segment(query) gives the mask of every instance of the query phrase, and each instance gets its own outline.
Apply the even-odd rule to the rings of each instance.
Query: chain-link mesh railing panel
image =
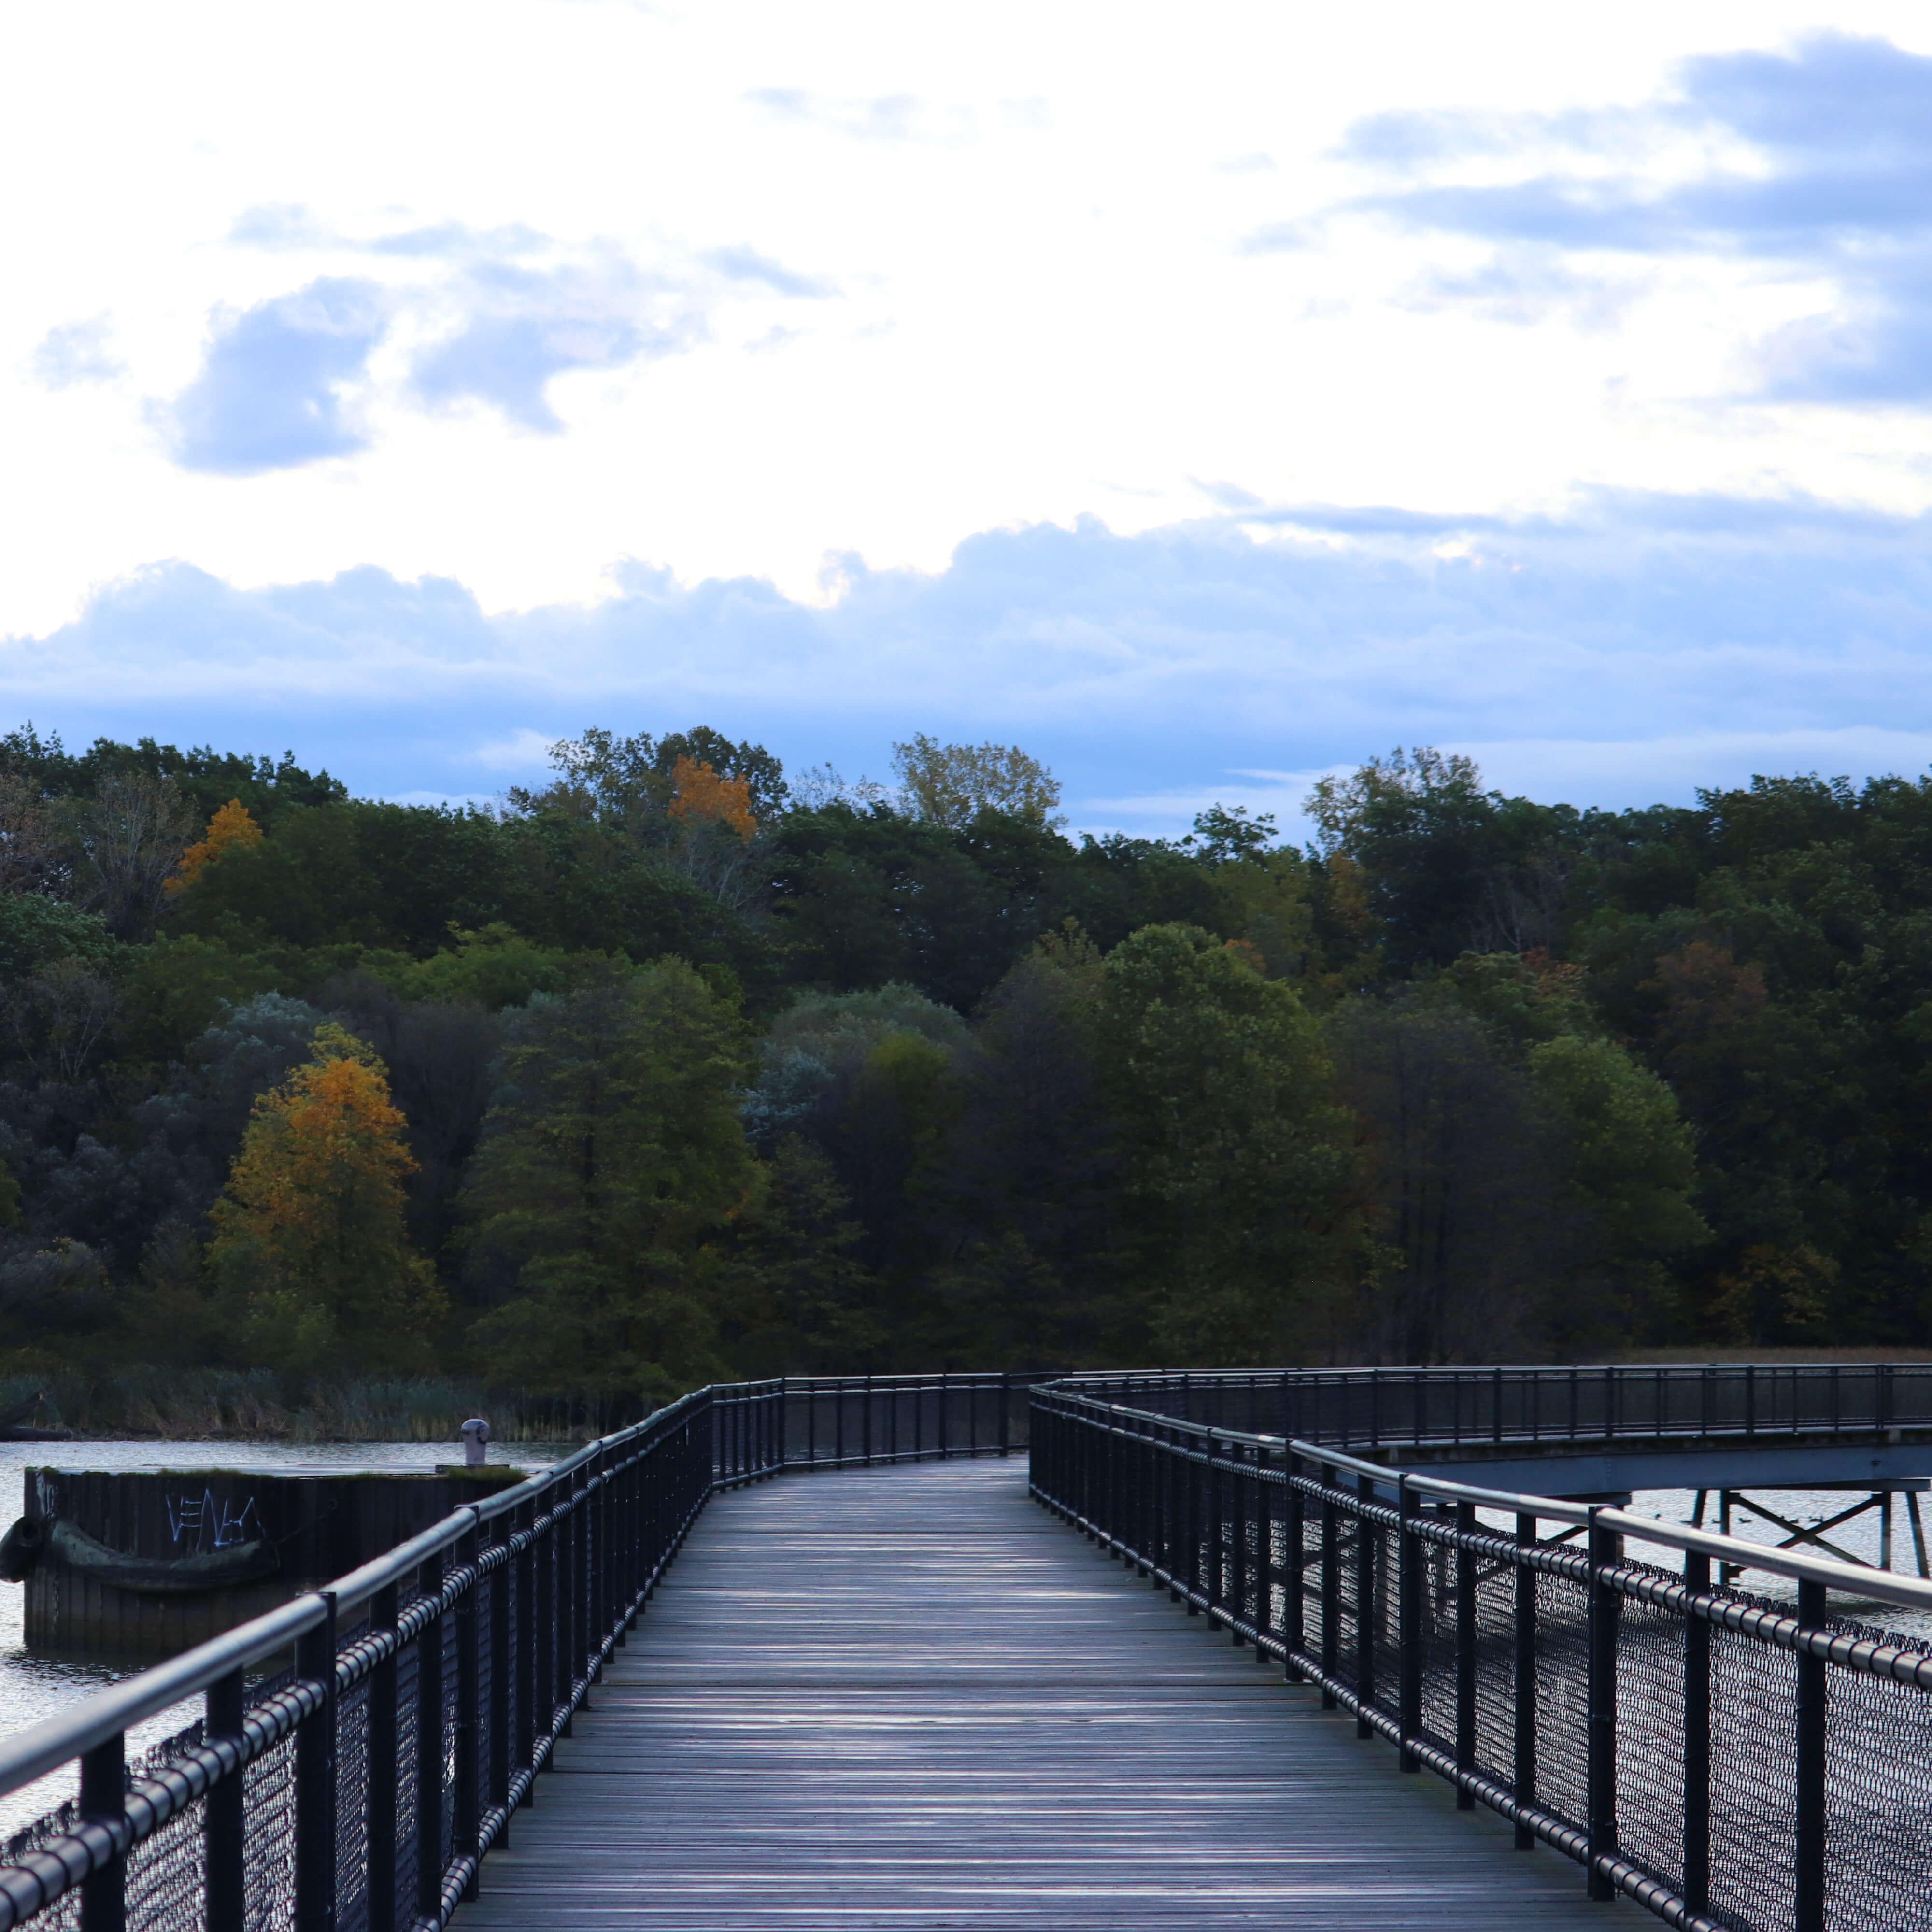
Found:
[[[413,1914],[417,1894],[417,1823],[419,1796],[417,1774],[418,1692],[420,1676],[420,1640],[406,1645],[398,1654],[396,1676],[397,1731],[396,1802],[394,1823],[395,1895],[399,1921]]]
[[[1264,1622],[1260,1599],[1263,1582],[1261,1542],[1262,1527],[1258,1516],[1259,1483],[1251,1476],[1246,1476],[1238,1484],[1239,1515],[1235,1550],[1236,1563],[1234,1597],[1242,1618],[1257,1626]]]
[[[476,1587],[473,1611],[477,1632],[478,1690],[476,1734],[480,1803],[486,1809],[496,1786],[496,1766],[494,1752],[493,1595],[501,1583],[502,1573],[499,1570],[483,1580]]]
[[[1477,1592],[1477,1657],[1476,1753],[1478,1766],[1489,1776],[1512,1786],[1515,1780],[1516,1670],[1515,1607],[1519,1573],[1512,1562],[1485,1558],[1478,1568]]]
[[[520,1619],[526,1612],[519,1576],[520,1563],[514,1560],[496,1572],[494,1586],[505,1592],[508,1603],[509,1659],[506,1678],[508,1694],[502,1730],[509,1756],[506,1771],[513,1773],[518,1767],[516,1745],[524,1691],[518,1664],[518,1633],[521,1628]]]
[[[46,1814],[0,1846],[0,1864],[16,1864],[22,1857],[73,1830],[79,1819],[78,1804],[71,1799]],[[34,1932],[79,1932],[80,1894],[78,1888],[69,1891],[51,1906],[35,1916],[31,1922]]]
[[[1268,1493],[1269,1516],[1260,1552],[1263,1569],[1257,1621],[1264,1630],[1279,1636],[1286,1627],[1286,1491],[1274,1486]]]
[[[1797,1664],[1792,1653],[1713,1624],[1711,1629],[1711,1894],[1713,1913],[1744,1932],[1781,1932],[1792,1923],[1794,1909],[1796,1689]]]
[[[1301,1555],[1303,1650],[1318,1661],[1322,1654],[1324,1607],[1323,1577],[1324,1520],[1319,1506],[1304,1498]]]
[[[1373,1703],[1393,1714],[1399,1710],[1401,1661],[1398,1578],[1400,1536],[1378,1526],[1366,1526],[1372,1539],[1372,1618],[1373,1655]]]
[[[1334,1529],[1336,1556],[1335,1621],[1336,1646],[1333,1674],[1344,1686],[1358,1690],[1358,1604],[1359,1525],[1356,1519],[1337,1510]]]
[[[292,1736],[249,1765],[244,1774],[245,1932],[289,1932],[294,1922],[296,1887],[296,1738]]]
[[[366,1678],[339,1700],[337,1708],[336,1742],[337,1923],[340,1932],[365,1932],[368,1918],[368,1857],[372,1840],[372,1822],[369,1814],[369,1685]]]
[[[200,1800],[169,1821],[131,1852],[127,1861],[125,1881],[126,1923],[141,1932],[200,1932],[206,1918],[205,1800]]]
[[[1421,1654],[1422,1729],[1432,1742],[1453,1752],[1456,1734],[1457,1637],[1456,1551],[1431,1541],[1420,1546],[1426,1579],[1420,1615]]]
[[[1616,1803],[1618,1841],[1623,1853],[1681,1892],[1683,1882],[1684,1627],[1682,1615],[1627,1597],[1619,1606],[1616,1692],[1617,1780]]]
[[[443,1733],[442,1829],[438,1875],[448,1870],[454,1852],[455,1769],[458,1720],[458,1617],[453,1612],[446,1612],[439,1622],[443,1654]],[[435,1641],[436,1632],[430,1633],[430,1641]]]
[[[1932,1925],[1932,1696],[1912,1688],[1855,1671],[1832,1669],[1827,1679],[1826,1889],[1832,1932],[1924,1932]],[[1833,1628],[1922,1652],[1924,1641],[1834,1620]]]
[[[200,1932],[206,1915],[205,1801],[198,1801],[132,1850],[128,1861],[125,1880],[128,1924],[146,1932]],[[80,1816],[76,1801],[68,1799],[0,1845],[0,1864],[7,1864],[74,1830]],[[130,1781],[151,1774],[201,1744],[204,1726],[200,1720],[130,1760],[126,1774]],[[36,1932],[78,1932],[80,1893],[76,1888],[32,1919]]]
[[[1571,1578],[1546,1574],[1540,1576],[1536,1652],[1537,1716],[1537,1796],[1542,1807],[1581,1828],[1588,1821],[1588,1592],[1585,1585]]]

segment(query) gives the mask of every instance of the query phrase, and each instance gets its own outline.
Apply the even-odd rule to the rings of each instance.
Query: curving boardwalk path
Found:
[[[1548,1852],[1515,1852],[1508,1828],[1485,1812],[1459,1814],[1439,1780],[1400,1774],[1388,1746],[1355,1740],[1353,1725],[1130,1576],[1028,1499],[1023,1457],[788,1477],[715,1499],[527,1809],[514,1818],[512,1846],[485,1861],[482,1898],[460,1909],[456,1932],[849,1932],[855,1928],[1058,1932],[1078,1928],[1415,1929],[1556,1932],[1652,1922],[1630,1906],[1586,1904],[1581,1870]]]

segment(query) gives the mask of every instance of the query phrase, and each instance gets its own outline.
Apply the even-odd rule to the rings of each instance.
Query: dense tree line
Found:
[[[654,738],[592,731],[556,748],[550,781],[484,810],[385,804],[296,765],[140,742],[71,752],[26,727],[0,740],[0,1366],[236,1364],[314,1377],[451,1369],[614,1409],[714,1375],[922,1366],[1541,1357],[1664,1342],[1918,1342],[1932,1312],[1932,782],[1766,779],[1679,808],[1602,813],[1498,795],[1462,759],[1400,752],[1316,789],[1308,850],[1281,844],[1269,819],[1216,807],[1178,842],[1066,837],[1051,773],[1012,747],[902,745],[895,789],[843,784],[704,728]]]

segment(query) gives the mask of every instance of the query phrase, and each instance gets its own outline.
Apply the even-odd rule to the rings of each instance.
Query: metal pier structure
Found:
[[[939,1927],[1557,1926],[1645,1913],[1696,1932],[1879,1932],[1932,1922],[1932,1636],[1887,1634],[1888,1617],[1932,1628],[1932,1582],[1633,1515],[1618,1505],[1640,1466],[1687,1490],[1852,1483],[1912,1494],[1932,1466],[1932,1365],[1864,1369],[1532,1370],[815,1378],[706,1388],[514,1488],[466,1505],[382,1558],[0,1744],[0,1792],[64,1776],[75,1788],[0,1852],[0,1923],[101,1932],[439,1932],[446,1924],[526,1928]],[[1540,1484],[1496,1483],[1526,1465]]]

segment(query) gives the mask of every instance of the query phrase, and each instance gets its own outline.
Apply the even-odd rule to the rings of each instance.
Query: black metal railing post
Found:
[[[589,1684],[601,1683],[602,1672],[602,1640],[610,1622],[606,1600],[608,1593],[608,1517],[611,1490],[604,1472],[608,1452],[600,1452],[586,1468],[588,1491],[584,1515],[585,1580],[582,1626],[579,1634],[580,1651],[584,1660],[584,1674]],[[741,1404],[741,1432],[748,1451],[752,1413],[748,1402]],[[749,1479],[741,1468],[741,1480]]]
[[[1225,1575],[1226,1561],[1225,1511],[1222,1480],[1215,1457],[1216,1441],[1210,1426],[1206,1438],[1205,1556],[1204,1576],[1207,1624],[1210,1630],[1216,1627],[1217,1613],[1226,1606]]]
[[[1303,1673],[1292,1660],[1305,1649],[1306,1593],[1305,1588],[1305,1498],[1294,1480],[1301,1474],[1301,1458],[1291,1450],[1285,1457],[1286,1487],[1283,1512],[1283,1640],[1286,1654],[1284,1673],[1288,1682],[1300,1682]]]
[[[1252,1449],[1253,1586],[1250,1604],[1250,1624],[1256,1639],[1256,1662],[1264,1663],[1268,1658],[1258,1639],[1271,1634],[1275,1580],[1275,1514],[1273,1486],[1265,1480],[1268,1451],[1258,1443]]]
[[[1600,1506],[1593,1506],[1589,1511],[1588,1538],[1589,1567],[1587,1701],[1588,1895],[1598,1900],[1613,1898],[1616,1890],[1610,1877],[1599,1868],[1599,1861],[1615,1856],[1617,1847],[1616,1798],[1616,1669],[1621,1594],[1605,1577],[1617,1562],[1617,1535],[1600,1523]]]
[[[1184,1484],[1190,1466],[1178,1451],[1182,1436],[1178,1424],[1167,1423],[1162,1427],[1162,1514],[1168,1594],[1171,1601],[1183,1601],[1182,1557],[1187,1526]]]
[[[1531,1563],[1518,1557],[1514,1576],[1513,1790],[1518,1803],[1531,1806],[1537,1802],[1537,1716],[1538,1690],[1536,1646],[1538,1572]],[[1516,1517],[1516,1538],[1520,1548],[1533,1547],[1538,1541],[1537,1518],[1520,1512]],[[1533,1828],[1518,1820],[1514,1828],[1515,1848],[1527,1851],[1536,1844]]]
[[[1356,1575],[1356,1693],[1360,1705],[1357,1714],[1357,1737],[1365,1738],[1374,1735],[1368,1712],[1375,1694],[1375,1646],[1380,1608],[1376,1599],[1376,1559],[1380,1543],[1365,1513],[1356,1516],[1357,1553]],[[1358,1479],[1358,1494],[1364,1502],[1373,1499],[1373,1478],[1364,1474]]]
[[[1162,1533],[1158,1456],[1154,1439],[1155,1427],[1146,1418],[1136,1418],[1122,1448],[1129,1468],[1127,1534],[1132,1546],[1126,1559],[1137,1576],[1153,1582],[1160,1566],[1160,1553]]]
[[[120,1837],[126,1830],[125,1733],[118,1733],[82,1756],[80,1762],[79,1811],[86,1821],[106,1826]],[[80,1887],[80,1932],[125,1932],[125,1853],[86,1876]]]
[[[336,1654],[336,1600],[332,1592],[321,1592],[326,1610],[322,1622],[297,1640],[295,1662],[297,1677],[321,1682],[325,1690],[321,1708],[302,1724],[295,1736],[295,1922],[297,1932],[334,1932],[337,1915]]]
[[[1710,1622],[1694,1609],[1687,1611],[1684,1631],[1683,1875],[1684,1898],[1691,1911],[1703,1912],[1708,1906],[1710,1874],[1712,1671]],[[1684,1558],[1684,1576],[1687,1590],[1696,1595],[1708,1592],[1711,1582],[1711,1559],[1707,1554],[1690,1551]]]
[[[637,1508],[640,1456],[628,1456],[613,1474],[611,1557],[613,1610],[616,1645],[626,1647],[636,1616],[640,1526]]]
[[[554,1724],[556,1669],[554,1658],[555,1557],[557,1527],[554,1515],[556,1491],[552,1487],[533,1508],[544,1520],[534,1532],[530,1554],[530,1590],[527,1617],[530,1635],[526,1704],[531,1719],[530,1750],[525,1762],[535,1765],[540,1740],[547,1740]],[[525,1801],[535,1803],[533,1782]]]
[[[1826,1922],[1826,1776],[1828,1754],[1826,1663],[1807,1646],[1798,1649],[1796,1657],[1794,1898],[1794,1932],[1824,1932]],[[1827,1591],[1822,1582],[1801,1579],[1798,1585],[1798,1618],[1802,1636],[1822,1628],[1827,1617]]]
[[[1414,1527],[1423,1505],[1406,1474],[1398,1478],[1398,1508],[1402,1522],[1398,1555],[1400,1768],[1406,1773],[1419,1772],[1422,1765],[1410,1747],[1422,1730],[1423,1643],[1424,1597],[1427,1588],[1427,1552]]]
[[[1478,1556],[1470,1540],[1460,1543],[1456,1550],[1456,1759],[1458,1772],[1472,1774],[1476,1768],[1478,1614]],[[1466,1539],[1473,1539],[1477,1526],[1474,1504],[1459,1501],[1455,1508],[1456,1528]],[[1459,1810],[1472,1810],[1475,1802],[1473,1790],[1459,1782],[1456,1800]]]
[[[1340,1567],[1337,1533],[1340,1516],[1340,1507],[1330,1494],[1339,1478],[1339,1472],[1328,1466],[1322,1471],[1324,1494],[1320,1502],[1322,1544],[1321,1664],[1325,1682],[1322,1691],[1322,1708],[1336,1708],[1337,1700],[1330,1685],[1336,1679],[1340,1658]]]
[[[244,1932],[246,1912],[244,1775],[240,1768],[221,1779],[208,1794],[204,1820],[206,1932]],[[203,1733],[208,1741],[232,1740],[240,1745],[246,1706],[244,1672],[238,1668],[218,1680],[207,1691]],[[393,1922],[378,1928],[371,1916],[369,1932],[393,1932]],[[371,1837],[372,1864],[376,1842]]]
[[[1202,1534],[1203,1514],[1200,1495],[1201,1484],[1200,1463],[1190,1454],[1184,1461],[1182,1472],[1184,1484],[1183,1514],[1186,1545],[1184,1600],[1188,1616],[1198,1615],[1203,1563]],[[1186,1444],[1190,1450],[1193,1444],[1190,1438]]]
[[[565,1502],[568,1511],[560,1526],[557,1542],[557,1700],[563,1710],[559,1735],[571,1736],[574,1711],[576,1707],[578,1670],[581,1654],[580,1631],[584,1598],[585,1492],[580,1486],[583,1474],[580,1468],[568,1478]]]
[[[417,1639],[415,1758],[416,1913],[419,1918],[440,1921],[443,1823],[446,1814],[445,1618],[440,1614],[429,1621]],[[425,1596],[439,1597],[443,1585],[443,1562],[440,1555],[424,1563],[419,1574],[419,1587]]]

